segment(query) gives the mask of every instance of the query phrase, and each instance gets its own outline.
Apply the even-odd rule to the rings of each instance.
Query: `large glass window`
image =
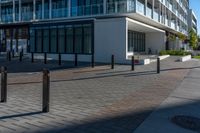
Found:
[[[145,33],[142,33],[133,31],[129,31],[128,34],[128,52],[134,52],[132,51],[137,52],[145,52]]]
[[[42,27],[36,27],[30,29],[30,37],[31,51],[34,52],[39,52],[58,53],[64,53],[71,54],[75,53],[84,54],[90,54],[92,53],[93,43],[93,32],[92,25],[90,24],[75,24],[73,25],[62,25],[58,26]]]
[[[86,25],[83,27],[84,33],[84,43],[83,52],[87,54],[90,53],[92,53],[92,32],[91,25]]]
[[[58,32],[58,49],[59,53],[64,53],[65,51],[65,28],[63,27],[59,27]]]
[[[49,52],[49,32],[50,32],[49,28],[45,28],[44,30],[43,28],[43,52]]]
[[[44,18],[47,19],[49,18],[49,0],[45,0],[44,3]]]
[[[144,14],[144,7],[145,9],[144,5],[145,1],[143,0],[137,0],[137,12],[138,12],[142,14]]]
[[[27,21],[32,20],[33,16],[33,3],[22,3],[21,11],[22,21]]]
[[[7,6],[2,6],[1,9],[1,13],[2,21],[5,22],[12,22],[13,20],[12,9],[12,5],[5,5]]]
[[[42,19],[42,1],[36,1],[36,19]]]
[[[68,1],[66,0],[52,0],[52,17],[55,18],[66,17],[68,13],[67,5]]]
[[[66,27],[66,45],[67,43],[66,48],[66,52],[69,53],[73,53],[73,27]]]
[[[42,30],[40,29],[36,29],[36,39],[37,37],[36,44],[36,52],[40,52],[38,53],[42,52]]]
[[[83,37],[82,36],[82,26],[76,26],[74,30],[75,32],[74,34],[75,38],[75,45],[74,43],[75,49],[75,53],[81,53],[82,51],[82,41]]]
[[[35,52],[35,30],[31,28],[30,31],[30,52]]]
[[[50,30],[50,41],[51,39],[50,44],[50,52],[54,53],[57,52],[57,28],[56,27],[52,27]]]

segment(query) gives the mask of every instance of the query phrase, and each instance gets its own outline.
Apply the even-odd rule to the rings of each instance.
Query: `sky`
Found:
[[[193,10],[195,13],[197,17],[198,27],[198,33],[200,36],[200,0],[189,0],[190,2],[190,8],[193,9]]]

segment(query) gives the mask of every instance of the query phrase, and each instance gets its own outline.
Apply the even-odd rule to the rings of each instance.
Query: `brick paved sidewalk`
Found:
[[[41,78],[42,74],[38,72],[9,73],[8,78],[8,103],[0,103],[0,132],[5,133],[9,132],[18,133],[32,133],[42,132],[47,133],[51,132],[66,133],[130,133],[134,131],[138,126],[176,87],[193,67],[198,67],[195,61],[186,62],[186,63],[175,62],[176,58],[173,57],[161,62],[162,72],[160,75],[155,73],[155,64],[144,66],[136,66],[136,71],[134,72],[130,71],[130,66],[118,65],[115,70],[110,70],[108,66],[100,66],[93,69],[88,67],[84,68],[70,69],[51,71],[51,85],[50,108],[50,112],[45,114],[40,112],[41,110],[41,99],[42,89]],[[26,69],[26,65],[31,66],[26,62],[23,64]],[[11,62],[17,65],[17,62]]]

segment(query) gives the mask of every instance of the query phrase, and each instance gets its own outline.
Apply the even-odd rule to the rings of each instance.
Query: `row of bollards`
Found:
[[[43,95],[42,100],[42,112],[49,112],[49,108],[50,94],[50,74],[49,70],[45,69],[43,71],[43,93],[42,97]],[[7,102],[7,68],[5,67],[1,67],[1,102]]]
[[[135,69],[135,59],[133,55],[131,58],[131,70],[134,71]],[[111,69],[114,69],[115,65],[115,57],[113,54],[111,57]],[[160,73],[160,59],[158,56],[157,61],[157,73]]]
[[[74,66],[76,66],[77,68],[78,64],[78,54],[74,54]],[[61,67],[62,63],[62,55],[60,52],[58,55],[58,65],[60,65]],[[91,55],[91,67],[93,68],[95,66],[94,59],[94,55]],[[47,64],[47,53],[44,53],[44,64]],[[31,56],[31,62],[34,63],[34,54],[32,51]]]

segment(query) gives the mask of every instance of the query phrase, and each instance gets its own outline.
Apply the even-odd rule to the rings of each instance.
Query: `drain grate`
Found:
[[[177,125],[183,128],[195,131],[199,131],[200,129],[200,118],[198,118],[190,116],[181,115],[177,115],[177,116],[172,117],[171,121]]]

